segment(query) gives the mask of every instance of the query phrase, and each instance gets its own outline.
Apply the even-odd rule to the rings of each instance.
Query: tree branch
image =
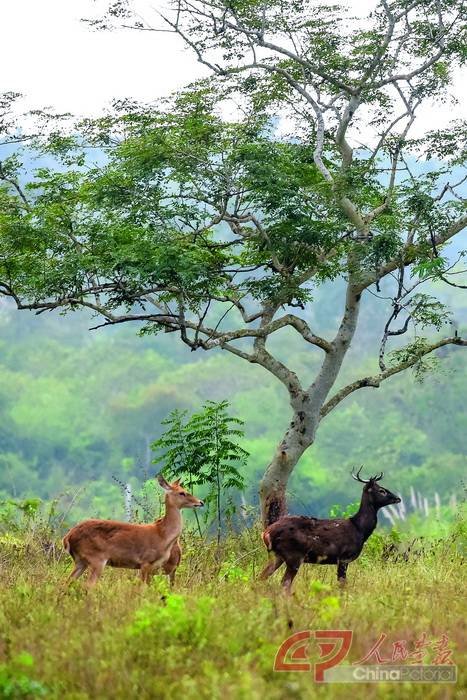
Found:
[[[23,201],[27,210],[30,211],[30,204],[18,182],[13,178],[6,175],[3,168],[3,164],[0,160],[0,180],[7,182],[12,185],[19,195]]]
[[[378,282],[399,267],[401,263],[401,258],[397,257],[383,264],[376,273],[371,275],[365,275],[365,279],[359,284],[360,293],[373,284]],[[447,228],[446,233],[440,233],[433,237],[434,245],[439,246],[446,242],[456,235],[461,231],[467,227],[467,214],[456,221],[451,223]],[[402,264],[405,266],[410,265],[413,261],[418,249],[416,244],[412,243],[411,237],[405,245],[402,251]]]
[[[362,388],[369,387],[378,388],[384,380],[414,366],[425,356],[431,353],[437,349],[450,344],[467,347],[467,341],[456,336],[444,339],[426,346],[423,351],[408,360],[399,363],[376,375],[363,378],[352,383],[343,388],[334,395],[322,408],[320,412],[320,420],[330,413],[341,401],[352,393]]]

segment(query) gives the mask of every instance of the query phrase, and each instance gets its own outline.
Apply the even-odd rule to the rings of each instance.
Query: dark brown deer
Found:
[[[319,519],[312,517],[286,515],[271,525],[261,534],[267,550],[275,554],[275,559],[267,565],[261,575],[262,579],[269,577],[285,562],[287,568],[281,583],[287,594],[291,594],[291,585],[302,563],[331,564],[337,565],[337,576],[340,584],[345,584],[348,564],[358,558],[365,542],[375,529],[377,522],[377,511],[382,507],[401,502],[400,498],[378,484],[383,477],[383,473],[367,480],[360,478],[361,467],[355,476],[352,469],[351,476],[364,485],[360,507],[357,513],[348,519]]]
[[[139,524],[93,519],[85,521],[74,527],[63,539],[63,547],[73,558],[75,566],[68,578],[67,584],[77,579],[89,568],[90,574],[85,584],[86,589],[92,588],[97,581],[105,565],[122,568],[139,569],[139,576],[142,581],[149,584],[154,573],[161,568],[173,579],[181,557],[181,550],[178,540],[182,530],[182,509],[203,507],[204,503],[186,491],[180,484],[180,478],[171,484],[158,474],[159,484],[166,490],[165,505],[165,515],[156,522],[148,524]]]

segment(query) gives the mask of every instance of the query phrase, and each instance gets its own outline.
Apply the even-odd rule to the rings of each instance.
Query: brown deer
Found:
[[[170,485],[161,475],[157,476],[159,483],[165,490],[165,515],[156,522],[148,524],[139,524],[93,519],[87,520],[76,526],[63,538],[63,547],[73,558],[75,566],[67,580],[67,584],[78,579],[88,567],[90,571],[85,587],[89,589],[95,585],[105,565],[122,568],[139,569],[139,578],[144,582],[149,584],[154,572],[162,567],[173,581],[181,556],[181,550],[178,540],[182,530],[182,518],[181,509],[202,507],[204,503],[186,491],[180,484],[180,478]]]
[[[381,507],[401,502],[400,498],[378,484],[383,477],[383,473],[367,480],[360,478],[361,467],[355,476],[352,469],[351,477],[364,484],[360,507],[357,513],[348,519],[321,519],[305,516],[284,516],[267,528],[262,535],[266,548],[275,554],[275,559],[268,564],[263,571],[260,578],[264,579],[270,576],[285,562],[287,568],[281,583],[286,593],[290,595],[292,583],[302,563],[331,564],[337,565],[337,576],[340,584],[345,584],[348,564],[358,558],[365,542],[375,529],[377,522],[377,512]]]

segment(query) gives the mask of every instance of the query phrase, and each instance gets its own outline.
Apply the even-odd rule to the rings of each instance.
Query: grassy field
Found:
[[[62,584],[71,567],[71,559],[36,535],[0,538],[0,698],[45,698],[67,700],[198,698],[261,700],[312,698],[336,699],[358,697],[398,699],[467,698],[465,566],[458,542],[453,539],[424,546],[424,551],[408,550],[406,544],[393,549],[380,535],[370,542],[361,558],[349,567],[347,588],[342,592],[335,580],[335,567],[303,566],[296,580],[294,598],[288,601],[280,594],[280,572],[264,583],[255,580],[267,557],[259,543],[257,531],[251,530],[223,542],[221,546],[190,540],[185,543],[185,554],[174,590],[169,591],[165,577],[157,577],[148,589],[135,584],[133,572],[107,568],[92,594],[88,594],[76,583],[67,592]],[[431,645],[447,634],[447,646],[459,672],[456,684],[404,684],[398,683],[330,684],[314,683],[313,672],[274,672],[273,667],[278,646],[293,633],[312,629],[307,655],[312,663],[318,660],[319,650],[313,637],[314,630],[353,630],[353,642],[346,663],[362,660],[384,633],[387,637],[380,648],[381,656],[390,658],[394,642],[405,640],[409,652],[425,632]],[[437,654],[428,647],[430,661]],[[367,663],[377,663],[374,655]]]

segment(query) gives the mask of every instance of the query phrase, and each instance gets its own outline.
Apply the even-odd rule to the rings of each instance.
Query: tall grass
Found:
[[[183,558],[174,590],[169,590],[165,577],[156,577],[151,587],[141,588],[135,581],[133,571],[106,569],[92,594],[86,594],[78,583],[66,591],[63,584],[72,561],[39,532],[0,538],[0,697],[80,700],[193,698],[262,700],[323,698],[332,700],[357,696],[390,699],[466,698],[467,692],[465,677],[466,660],[465,565],[460,546],[460,526],[446,539],[433,543],[401,542],[399,536],[374,535],[359,560],[349,566],[347,589],[337,587],[335,566],[303,566],[294,583],[294,597],[287,601],[280,592],[280,572],[263,583],[256,579],[266,559],[256,527],[225,539],[220,545],[185,536]],[[406,639],[409,650],[424,632],[434,642],[447,635],[459,678],[456,684],[317,684],[309,672],[274,672],[273,667],[277,648],[293,631],[348,628],[354,633],[349,662],[363,658],[384,632],[387,636],[384,649],[390,653],[393,642]],[[312,639],[307,651],[311,662],[317,661],[320,652]]]

